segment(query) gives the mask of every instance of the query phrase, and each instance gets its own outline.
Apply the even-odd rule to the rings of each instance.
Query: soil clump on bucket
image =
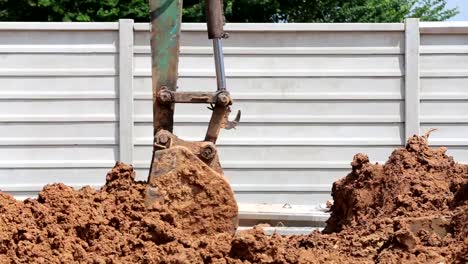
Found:
[[[385,164],[373,164],[365,154],[356,154],[352,162],[352,170],[348,175],[334,183],[332,189],[333,203],[330,209],[331,215],[324,230],[297,236],[265,235],[260,224],[251,230],[235,234],[210,232],[186,232],[189,222],[180,220],[181,214],[164,205],[145,206],[144,199],[147,183],[135,181],[135,173],[132,166],[118,162],[108,174],[105,185],[99,191],[88,187],[76,190],[61,183],[46,185],[37,198],[18,201],[8,194],[0,193],[0,263],[468,263],[468,166],[460,164],[446,154],[447,148],[433,148],[428,146],[428,135],[411,137],[405,147],[394,150]]]

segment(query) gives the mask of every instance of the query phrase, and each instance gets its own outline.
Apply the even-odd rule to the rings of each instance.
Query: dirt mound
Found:
[[[427,144],[428,135],[421,137],[414,137],[409,140],[405,148],[395,150],[384,165],[371,164],[365,154],[356,154],[352,163],[352,172],[344,178],[334,183],[332,191],[334,200],[334,204],[331,209],[333,213],[326,228],[327,233],[340,231],[347,226],[351,227],[366,224],[369,220],[378,218],[409,217],[414,217],[438,214],[445,214],[450,208],[456,193],[460,191],[459,196],[463,196],[462,183],[466,182],[468,173],[468,167],[456,163],[453,158],[446,155],[447,148],[430,148]]]
[[[166,206],[145,207],[144,200],[147,183],[134,181],[135,174],[131,166],[119,162],[108,174],[106,183],[99,191],[86,187],[76,191],[63,184],[46,185],[37,199],[31,199],[21,202],[8,195],[0,193],[0,263],[468,263],[468,167],[457,163],[446,154],[446,148],[430,148],[427,144],[427,136],[415,137],[409,139],[405,148],[395,150],[385,164],[372,164],[365,154],[357,154],[353,160],[351,173],[333,185],[334,202],[331,208],[332,214],[323,233],[316,232],[302,236],[265,235],[260,227],[233,235],[229,233],[205,234],[187,232],[180,215]]]
[[[415,136],[409,139],[405,148],[396,149],[385,164],[371,164],[365,154],[356,154],[352,163],[352,172],[344,178],[334,183],[332,190],[334,202],[331,208],[332,213],[325,229],[321,238],[325,240],[337,237],[337,250],[344,254],[357,258],[369,258],[378,263],[399,263],[403,262],[432,263],[445,263],[449,260],[466,264],[468,251],[467,229],[468,223],[468,201],[467,196],[468,166],[456,163],[452,157],[446,155],[447,148],[430,148],[427,142],[429,134],[421,137]]]
[[[145,206],[146,182],[135,182],[135,173],[132,166],[118,162],[107,175],[105,184],[99,191],[88,187],[76,190],[63,184],[54,184],[45,186],[36,199],[30,199],[20,202],[8,195],[0,194],[0,262],[8,258],[11,262],[28,263],[53,263],[64,262],[106,263],[110,261],[134,263],[146,262],[151,263],[159,263],[166,259],[172,259],[173,254],[189,254],[185,248],[191,247],[197,237],[217,229],[216,221],[209,222],[210,217],[216,217],[217,213],[207,209],[204,215],[207,220],[192,223],[187,220],[192,218],[176,212],[165,203],[157,203],[150,207]],[[185,172],[187,180],[194,173],[190,169],[184,172],[178,171],[179,176]],[[185,257],[199,261],[201,257],[194,253]],[[211,200],[217,197],[205,197]],[[191,210],[192,214],[199,211]]]

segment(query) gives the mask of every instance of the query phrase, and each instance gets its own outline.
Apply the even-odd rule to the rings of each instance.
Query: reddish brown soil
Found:
[[[334,202],[331,208],[332,214],[324,231],[325,235],[313,235],[299,239],[303,244],[314,240],[316,236],[322,241],[334,241],[336,249],[339,253],[357,260],[368,259],[378,263],[468,263],[468,166],[456,163],[453,158],[446,155],[447,148],[430,148],[427,143],[428,134],[422,137],[413,137],[409,139],[405,148],[395,150],[384,165],[372,164],[364,153],[355,155],[352,165],[352,172],[344,178],[334,183],[332,190]]]
[[[133,167],[119,162],[108,175],[106,184],[99,191],[87,187],[76,191],[62,184],[46,185],[38,198],[20,202],[5,194],[0,194],[0,263],[468,263],[468,166],[458,164],[445,154],[446,148],[434,149],[427,146],[427,137],[414,137],[409,139],[407,147],[395,150],[384,165],[372,164],[364,154],[357,154],[352,163],[352,172],[333,186],[334,203],[331,208],[332,215],[323,234],[318,232],[302,236],[268,236],[263,233],[260,226],[251,231],[232,235],[228,233],[210,234],[190,233],[174,211],[164,206],[144,207],[144,195],[148,184],[134,181]]]

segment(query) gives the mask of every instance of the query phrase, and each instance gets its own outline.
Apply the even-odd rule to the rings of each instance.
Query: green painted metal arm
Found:
[[[151,34],[152,74],[153,111],[154,136],[161,129],[173,132],[174,104],[161,104],[157,99],[157,94],[162,88],[166,88],[172,91],[176,91],[177,87],[179,55],[181,19],[182,11],[182,0],[150,0]]]

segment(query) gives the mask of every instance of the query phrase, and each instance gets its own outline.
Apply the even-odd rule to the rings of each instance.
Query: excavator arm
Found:
[[[222,39],[227,36],[223,29],[224,21],[222,11],[222,2],[218,0],[207,0],[206,9],[207,20],[208,38],[213,40],[213,46],[217,84],[216,92],[177,92],[179,54],[180,50],[180,33],[182,6],[182,0],[150,0],[151,20],[151,37],[153,98],[153,110],[154,136],[161,130],[173,131],[175,103],[198,103],[211,105],[212,114],[205,137],[205,141],[216,143],[221,128],[232,129],[240,122],[240,111],[238,112],[234,121],[229,121],[228,117],[232,103],[231,97],[226,87],[226,82],[222,44]]]
[[[227,180],[224,176],[218,157],[216,144],[221,128],[230,129],[235,127],[239,123],[240,117],[239,111],[234,121],[229,121],[228,117],[233,100],[226,87],[226,83],[222,45],[222,39],[226,38],[223,28],[224,21],[223,17],[222,4],[221,0],[207,0],[206,6],[208,38],[212,40],[216,72],[217,86],[215,91],[185,92],[177,91],[178,68],[180,48],[180,40],[182,5],[182,0],[150,0],[151,34],[152,85],[153,101],[153,133],[154,137],[152,157],[145,200],[147,206],[161,205],[173,210],[177,215],[182,215],[190,221],[192,229],[197,229],[197,224],[206,223],[199,226],[199,231],[208,232],[234,232],[237,227],[237,206],[233,193]],[[189,103],[210,105],[211,115],[204,140],[192,142],[181,139],[173,134],[174,114],[178,103]],[[206,222],[207,217],[212,219]],[[205,200],[210,198],[211,202]]]

